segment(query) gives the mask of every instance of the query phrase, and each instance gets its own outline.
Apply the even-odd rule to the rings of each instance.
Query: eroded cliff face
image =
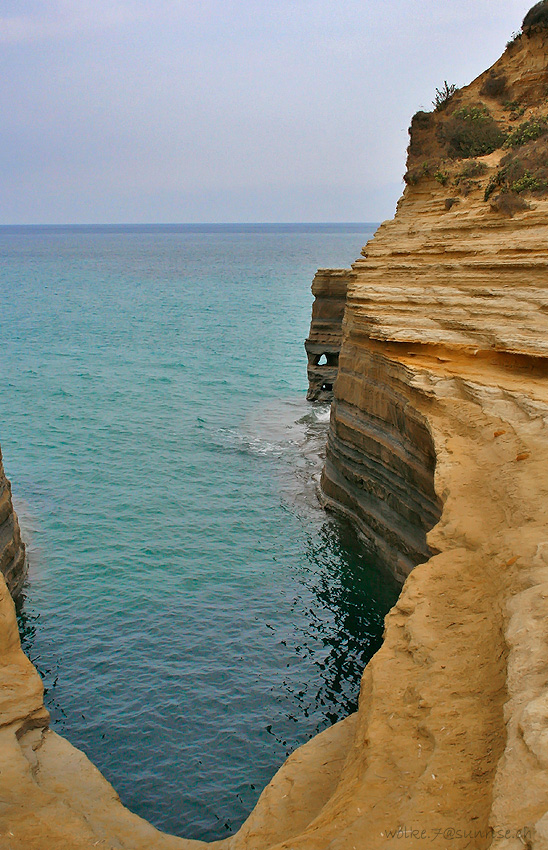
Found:
[[[341,353],[339,374],[328,439],[326,464],[322,476],[322,492],[325,506],[350,518],[357,526],[369,547],[387,563],[397,577],[403,580],[417,563],[428,558],[433,552],[426,540],[426,534],[440,516],[441,504],[434,487],[435,449],[427,419],[422,415],[406,378],[383,353],[364,345],[348,335]]]
[[[548,42],[545,29],[521,36],[491,69],[432,114],[413,120],[407,187],[394,219],[381,227],[352,268],[323,486],[328,505],[355,518],[371,543],[400,571],[408,570],[430,550],[438,553],[412,571],[396,608],[388,615],[385,645],[365,670],[356,737],[337,793],[323,813],[326,831],[328,810],[338,826],[324,846],[420,846],[499,847],[548,846],[547,750],[548,698],[544,676],[548,654],[546,641],[548,533],[544,509],[548,487],[547,458],[548,206],[542,161],[546,141]],[[462,141],[479,119],[479,147],[458,158],[449,145]],[[343,827],[345,812],[358,804],[361,818]],[[409,829],[390,839],[395,824]],[[491,139],[482,136],[489,120]]]
[[[22,541],[17,517],[13,509],[10,484],[5,475],[2,462],[2,457],[0,451],[0,570],[3,575],[8,588],[14,598],[20,593],[26,574],[25,546]]]
[[[428,357],[438,372],[445,362],[448,375],[470,368],[499,383],[498,368],[509,375],[534,374],[541,381],[546,373],[547,329],[546,255],[548,174],[526,172],[527,178],[509,184],[508,169],[521,159],[528,165],[538,154],[548,170],[547,138],[548,43],[544,31],[521,36],[499,61],[468,88],[455,93],[438,111],[417,114],[412,123],[406,189],[394,220],[384,223],[349,273],[344,335],[323,484],[326,506],[352,517],[372,547],[385,559],[400,578],[408,574],[415,564],[433,554],[425,536],[440,516],[441,502],[433,487],[435,453],[428,419],[421,415],[413,387],[395,370],[394,363]],[[472,155],[456,157],[455,148],[459,145]],[[528,179],[533,190],[524,191]]]
[[[547,86],[548,42],[544,30],[520,38],[495,66],[430,117],[414,119],[407,186],[394,220],[383,225],[346,278],[348,289],[324,484],[328,505],[353,517],[370,543],[403,575],[416,563],[386,621],[385,643],[364,671],[358,713],[321,734],[291,756],[262,795],[259,804],[236,836],[212,846],[226,850],[373,850],[380,848],[548,848],[548,487],[547,274],[548,201],[541,181],[543,133],[523,143],[528,168],[504,158],[518,149],[502,146],[516,124],[543,119]],[[102,846],[122,848],[192,848],[200,844],[162,835],[121,807],[113,790],[81,754],[48,729],[38,676],[19,649],[12,602],[6,593],[0,600],[3,684],[0,723],[4,764],[0,776],[0,847],[21,850]],[[476,118],[494,150],[465,157],[449,156],[449,145],[461,144]]]
[[[314,298],[310,330],[305,346],[308,358],[308,376],[309,386],[307,398],[312,401],[331,401],[333,397],[333,386],[338,373],[339,356],[342,340],[342,323],[344,314],[348,284],[352,277],[351,269],[320,269],[316,274],[311,288]]]

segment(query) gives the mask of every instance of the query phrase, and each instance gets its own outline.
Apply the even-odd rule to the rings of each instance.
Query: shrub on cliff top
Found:
[[[453,96],[458,90],[457,86],[454,84],[450,84],[446,81],[444,81],[444,86],[440,89],[436,88],[436,92],[435,99],[431,102],[437,112],[438,111],[445,109]]]
[[[522,32],[517,32],[519,33],[513,32],[511,38],[507,41],[506,46],[506,48],[509,49],[518,44],[519,44],[523,34]]]
[[[413,116],[411,121],[411,125],[409,129],[409,133],[412,133],[413,129],[420,128],[425,128],[430,126],[432,122],[433,117],[431,112],[427,112],[423,110],[418,110]]]
[[[530,30],[534,27],[548,27],[548,0],[541,0],[541,2],[536,3],[529,11],[523,20],[522,29],[525,32]]]
[[[442,130],[443,137],[447,143],[449,156],[453,158],[468,158],[486,155],[501,147],[506,137],[486,107],[482,104],[478,104],[464,107],[456,111],[446,123]]]

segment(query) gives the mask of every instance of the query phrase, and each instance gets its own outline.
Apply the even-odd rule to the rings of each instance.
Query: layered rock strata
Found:
[[[312,401],[331,401],[333,397],[333,386],[338,373],[338,364],[342,338],[342,324],[346,300],[346,294],[349,281],[352,277],[352,271],[347,269],[321,269],[316,273],[312,286],[314,298],[310,330],[305,346],[308,358],[308,376],[309,386],[307,398]]]
[[[0,569],[9,590],[14,598],[20,593],[26,576],[26,568],[25,547],[22,541],[17,517],[13,509],[10,484],[5,475],[2,462],[2,457],[0,452]]]
[[[426,535],[440,517],[441,503],[434,486],[435,448],[427,418],[421,412],[406,378],[384,353],[363,344],[364,340],[348,336],[343,347],[328,440],[326,462],[322,477],[322,493],[325,506],[348,517],[357,525],[369,548],[391,568],[397,578],[403,580],[416,564],[432,555],[434,550],[427,544]]]
[[[399,601],[387,617],[384,644],[364,671],[358,713],[296,750],[263,793],[255,810],[236,836],[209,846],[227,850],[372,850],[398,848],[548,850],[548,394],[546,343],[548,336],[548,277],[546,265],[548,201],[539,188],[543,175],[531,172],[525,183],[501,163],[507,148],[486,153],[472,175],[464,158],[443,160],[446,124],[483,120],[485,100],[506,134],[500,91],[509,92],[513,113],[539,124],[548,80],[548,41],[544,31],[529,31],[510,46],[499,62],[459,95],[457,103],[413,124],[407,187],[394,220],[383,225],[351,269],[324,487],[332,506],[356,518],[368,538],[402,574],[419,561],[406,580]],[[0,594],[1,688],[0,717],[0,848],[12,850],[105,847],[128,848],[198,848],[202,844],[159,834],[120,805],[113,790],[81,754],[47,728],[39,678],[19,648],[11,598]],[[422,157],[436,157],[436,171],[416,165]],[[520,196],[491,203],[494,184],[500,195]]]

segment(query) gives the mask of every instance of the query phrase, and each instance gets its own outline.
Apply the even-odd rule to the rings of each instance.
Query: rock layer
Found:
[[[2,457],[0,452],[0,570],[3,575],[9,590],[14,598],[20,593],[26,576],[26,568],[25,547],[22,541],[18,521],[12,505],[11,486],[5,475],[2,462]]]
[[[323,490],[331,507],[354,517],[367,539],[402,575],[416,562],[386,623],[384,644],[364,671],[358,714],[322,733],[292,755],[263,793],[255,810],[236,836],[210,846],[225,850],[368,850],[430,846],[438,850],[548,848],[548,532],[545,507],[548,501],[548,392],[546,351],[548,300],[546,265],[548,199],[532,193],[519,211],[486,198],[488,187],[500,172],[501,150],[482,156],[483,166],[457,199],[447,196],[464,169],[462,162],[436,163],[446,170],[416,174],[418,156],[440,154],[444,115],[413,121],[407,188],[394,220],[381,227],[349,274],[320,272],[323,280],[344,279],[348,291]],[[162,835],[121,807],[113,790],[83,756],[47,728],[39,678],[19,649],[12,601],[6,592],[0,598],[2,770],[0,774],[0,848],[24,850],[102,846],[121,848],[193,848],[200,844]],[[514,43],[495,66],[458,94],[458,109],[469,110],[504,77],[504,88],[536,117],[544,107],[548,45],[545,33],[536,31]],[[327,312],[327,332],[338,334],[334,313]],[[502,123],[505,119],[494,101],[492,111]]]
[[[315,297],[312,309],[312,318],[309,335],[305,343],[305,347],[308,357],[308,376],[309,386],[307,398],[312,401],[331,401],[333,396],[333,386],[338,373],[339,354],[342,341],[342,325],[348,284],[352,277],[352,270],[340,269],[320,269],[315,276],[312,286],[312,292]]]
[[[386,356],[349,336],[345,341],[341,354],[340,367],[328,441],[326,463],[322,478],[323,501],[326,506],[354,521],[371,549],[390,566],[396,576],[403,580],[415,565],[434,553],[426,541],[426,534],[441,515],[441,504],[434,487],[435,450],[428,422],[414,402],[415,391],[409,387],[406,374],[402,374]]]

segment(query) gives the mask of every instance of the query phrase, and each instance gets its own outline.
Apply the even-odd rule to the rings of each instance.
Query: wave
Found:
[[[311,403],[300,397],[272,401],[255,408],[239,429],[219,429],[213,438],[220,450],[273,460],[270,472],[283,502],[289,504],[300,512],[304,509],[308,515],[311,509],[317,512],[320,508],[317,496],[317,489],[324,460],[330,409],[330,405]]]

